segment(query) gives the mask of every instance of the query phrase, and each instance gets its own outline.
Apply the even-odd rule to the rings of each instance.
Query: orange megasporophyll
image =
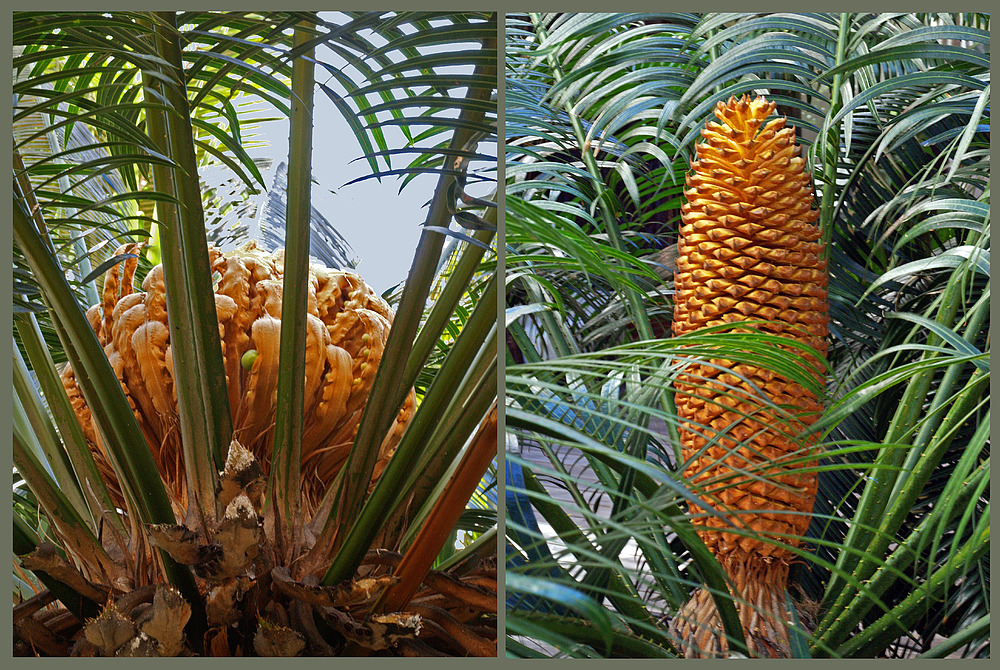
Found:
[[[781,117],[767,121],[776,104],[744,96],[716,105],[717,122],[707,122],[687,181],[677,259],[673,332],[678,336],[716,325],[758,322],[750,326],[810,347],[826,357],[828,328],[827,276],[810,178],[792,130]],[[735,596],[752,656],[783,657],[789,654],[785,594],[789,565],[809,523],[817,486],[816,473],[812,471],[815,437],[799,438],[820,415],[823,406],[810,390],[771,371],[742,363],[727,370],[725,363],[718,365],[692,364],[675,384],[686,478],[699,485],[703,504],[689,510],[704,542],[722,563],[737,590]],[[710,593],[700,589],[674,620],[671,627],[688,656],[719,656],[729,649]],[[788,408],[784,418],[760,401],[760,390],[778,407]],[[818,372],[821,362],[805,356]]]

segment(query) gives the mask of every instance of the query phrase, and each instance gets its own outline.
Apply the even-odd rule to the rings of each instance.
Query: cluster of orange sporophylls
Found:
[[[809,172],[784,117],[766,122],[776,103],[745,97],[716,105],[717,122],[707,122],[688,180],[677,257],[674,333],[681,336],[710,326],[756,322],[746,326],[777,335],[826,355],[828,330],[827,271]],[[789,656],[788,613],[785,598],[789,567],[808,525],[817,488],[814,456],[816,437],[807,433],[824,408],[815,395],[801,385],[761,367],[722,360],[690,365],[675,385],[686,479],[699,486],[703,504],[689,509],[701,537],[730,577],[751,655],[782,658]],[[671,628],[687,656],[725,656],[730,648],[710,593],[700,588],[673,620]],[[821,382],[823,364],[809,353],[804,356]]]

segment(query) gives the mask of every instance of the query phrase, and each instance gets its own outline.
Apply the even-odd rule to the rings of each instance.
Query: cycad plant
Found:
[[[15,373],[14,434],[15,652],[50,655],[495,655],[496,646],[496,514],[466,506],[487,499],[496,450],[496,290],[491,249],[496,220],[492,202],[465,193],[470,179],[490,180],[493,167],[477,146],[495,133],[496,19],[488,14],[134,13],[15,13]],[[357,273],[310,258],[310,159],[317,64],[331,81],[317,87],[334,101],[355,134],[375,177],[437,175],[419,246],[401,294],[379,297]],[[224,212],[243,206],[198,183],[199,168],[221,163],[251,191],[261,187],[260,169],[244,149],[256,114],[246,113],[248,101],[290,116],[285,249],[260,248],[252,242],[223,250],[207,242],[204,210]],[[343,62],[332,64],[316,58],[321,46]],[[394,147],[390,127],[399,127],[407,146]],[[455,547],[457,528],[469,534]]]
[[[989,654],[989,19],[980,14],[530,14],[507,16],[507,654],[518,656],[976,657]]]

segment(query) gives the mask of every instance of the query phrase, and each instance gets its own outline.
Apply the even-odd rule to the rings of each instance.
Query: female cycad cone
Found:
[[[346,460],[394,317],[390,307],[357,274],[311,265],[309,273],[305,419],[302,450],[302,489],[306,515],[314,512],[327,488]],[[126,260],[121,277],[117,265],[106,274],[102,304],[91,307],[86,314],[123,386],[180,519],[188,506],[162,266],[153,267],[143,282],[142,291],[134,292],[132,285],[137,259]],[[227,253],[210,247],[211,267],[216,276],[215,301],[235,437],[267,471],[273,444],[282,301],[283,253],[267,253],[251,244]],[[71,368],[67,367],[62,380],[112,494],[121,498],[113,468],[107,458]],[[415,407],[412,391],[382,445],[373,478],[381,475]],[[141,244],[123,245],[116,253],[137,253]]]
[[[674,334],[679,335],[716,325],[756,321],[752,327],[782,336],[826,354],[828,329],[827,276],[810,181],[792,131],[781,117],[764,124],[776,104],[744,97],[715,107],[719,123],[707,123],[687,180],[675,280]],[[752,366],[714,361],[718,366],[692,364],[678,380],[676,400],[686,477],[698,486],[704,507],[691,505],[691,515],[702,539],[723,565],[737,590],[735,597],[752,656],[787,657],[789,653],[785,591],[792,551],[808,527],[817,487],[815,472],[809,472],[815,437],[799,438],[820,415],[823,406],[809,390],[768,370]],[[711,595],[702,588],[670,624],[688,657],[717,656],[726,653],[728,645]],[[766,407],[748,380],[786,414]],[[819,371],[821,364],[807,355],[807,360]]]
[[[397,553],[403,528],[384,528],[351,577],[331,587],[318,584],[337,552],[335,478],[347,461],[394,316],[386,303],[354,273],[309,266],[308,289],[299,519],[287,519],[273,497],[265,505],[273,451],[282,305],[283,255],[261,251],[251,244],[230,253],[209,248],[219,337],[234,431],[211,501],[188,491],[175,385],[184,373],[173,357],[167,321],[163,267],[157,266],[146,275],[140,292],[132,290],[137,257],[107,273],[101,302],[86,313],[132,408],[146,441],[128,448],[149,449],[172,504],[177,523],[140,524],[124,495],[102,436],[96,428],[72,368],[65,369],[63,382],[115,508],[101,510],[111,522],[100,526],[101,545],[67,534],[65,524],[55,529],[66,558],[47,542],[22,558],[23,567],[53,575],[101,610],[97,617],[77,620],[78,612],[25,610],[26,624],[16,627],[15,640],[50,655],[115,656],[161,655],[332,655],[493,654],[495,649],[496,558],[427,580],[415,605],[417,584],[391,608],[374,609],[384,590],[401,582],[392,572],[415,563]],[[382,475],[415,409],[415,394],[412,388],[379,446],[368,491]],[[168,557],[180,578],[177,589],[166,584]],[[141,244],[121,247],[115,254],[137,254]],[[214,518],[198,511],[213,507],[219,512]]]

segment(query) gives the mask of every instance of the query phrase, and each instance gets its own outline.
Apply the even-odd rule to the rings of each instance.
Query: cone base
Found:
[[[760,658],[791,658],[788,624],[792,619],[787,609],[785,595],[789,566],[786,560],[766,559],[758,555],[730,555],[722,559],[723,566],[738,591],[733,595],[751,657]],[[730,647],[711,593],[703,588],[696,591],[691,599],[684,605],[671,622],[670,633],[678,639],[679,646],[686,658],[711,658],[728,657]]]

